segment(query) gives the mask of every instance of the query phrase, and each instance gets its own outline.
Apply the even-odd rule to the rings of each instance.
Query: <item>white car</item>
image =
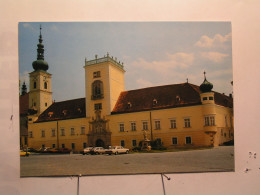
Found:
[[[91,155],[96,154],[105,154],[106,151],[107,150],[102,147],[95,147],[91,149],[90,154],[93,154]]]
[[[110,154],[108,155],[115,154],[115,155],[123,153],[128,154],[129,153],[129,149],[125,148],[121,146],[114,146],[110,147],[107,151],[106,149],[105,154]]]
[[[88,148],[84,148],[83,151],[80,152],[84,155],[87,154],[90,154],[90,151],[94,148],[92,147],[86,147]]]

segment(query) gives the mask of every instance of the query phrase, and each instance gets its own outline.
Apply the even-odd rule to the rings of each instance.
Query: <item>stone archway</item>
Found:
[[[105,147],[105,144],[103,140],[101,139],[97,139],[95,145],[97,147]]]

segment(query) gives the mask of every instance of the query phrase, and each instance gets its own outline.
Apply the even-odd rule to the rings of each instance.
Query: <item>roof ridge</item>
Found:
[[[173,86],[182,85],[187,83],[178,83],[176,84],[171,84],[161,85],[157,86],[147,87],[136,89],[122,91],[121,93],[133,91],[135,91],[147,89],[157,88],[160,87]],[[188,84],[190,84],[189,82]]]

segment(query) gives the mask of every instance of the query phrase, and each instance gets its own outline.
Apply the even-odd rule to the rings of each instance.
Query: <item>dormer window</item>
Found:
[[[63,110],[62,112],[65,117],[67,114],[67,110]]]
[[[203,101],[206,101],[207,99],[207,97],[203,97]]]
[[[176,102],[180,102],[180,98],[177,94],[176,98]]]
[[[127,107],[128,109],[132,107],[132,105],[129,101],[127,104]]]
[[[211,96],[210,95],[209,100],[214,100],[213,96]]]
[[[53,116],[53,112],[49,112],[48,115],[50,118]]]
[[[153,99],[153,106],[157,105],[158,101],[155,99]]]

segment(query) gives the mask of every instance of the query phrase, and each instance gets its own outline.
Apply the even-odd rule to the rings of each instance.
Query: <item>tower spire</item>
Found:
[[[40,29],[39,42],[37,45],[37,60],[32,63],[34,64],[32,64],[35,71],[38,70],[44,70],[44,71],[48,70],[48,64],[45,60],[44,62],[44,46],[42,42],[43,42],[42,35],[41,29],[42,31],[42,27],[40,24]]]

